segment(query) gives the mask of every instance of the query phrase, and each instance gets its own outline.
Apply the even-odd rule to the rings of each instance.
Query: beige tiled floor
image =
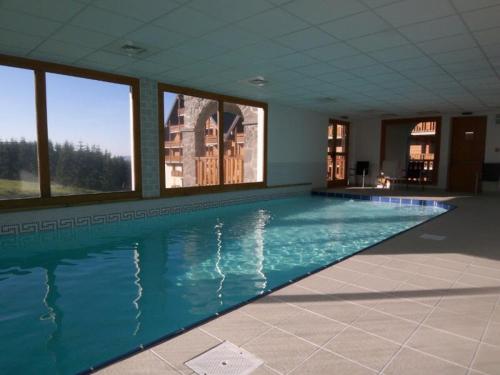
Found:
[[[398,374],[439,374],[500,375],[500,196],[479,197],[460,197],[451,199],[458,209],[342,262],[149,350],[101,370],[101,374],[192,374],[183,363],[227,339],[263,359],[265,363],[253,374]],[[423,240],[419,237],[424,233],[448,236],[444,241]],[[412,194],[398,191],[397,195]],[[438,199],[448,199],[441,194]]]

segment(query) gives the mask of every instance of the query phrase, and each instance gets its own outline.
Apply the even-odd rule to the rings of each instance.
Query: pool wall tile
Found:
[[[309,184],[293,186],[250,190],[183,197],[156,199],[86,205],[82,206],[50,208],[25,211],[0,213],[0,236],[51,231],[62,229],[82,227],[101,224],[112,223],[165,215],[172,215],[212,208],[268,200],[286,198],[311,193],[311,188]]]

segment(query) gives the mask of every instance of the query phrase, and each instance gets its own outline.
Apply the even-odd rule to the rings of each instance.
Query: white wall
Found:
[[[327,115],[314,112],[296,109],[278,104],[270,103],[268,109],[268,186],[301,183],[312,183],[313,187],[322,187],[326,185],[327,128],[329,119]]]
[[[381,120],[377,118],[369,119],[357,119],[353,120],[351,126],[354,130],[350,133],[353,137],[352,142],[355,146],[351,148],[350,157],[350,163],[353,167],[356,161],[361,161],[365,160],[370,161],[370,166],[371,172],[369,178],[370,183],[374,184],[375,180],[380,168],[379,164],[381,133]],[[441,133],[440,156],[438,175],[438,188],[445,189],[447,185],[448,169],[451,135],[451,119],[460,115],[446,115],[442,116]],[[489,112],[487,113],[474,113],[474,116],[488,116],[487,127],[485,158],[485,162],[494,163],[500,163],[500,152],[494,150],[500,147],[500,125],[495,125],[495,117],[497,112]],[[500,191],[500,185],[493,183],[483,184],[483,189],[490,191]]]

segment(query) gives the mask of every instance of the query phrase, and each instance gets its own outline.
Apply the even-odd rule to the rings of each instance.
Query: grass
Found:
[[[22,198],[37,197],[40,195],[39,184],[38,182],[14,180],[0,179],[0,199],[9,199]],[[61,185],[52,183],[51,188],[52,195],[63,195],[86,194],[99,193],[99,191],[75,187]]]

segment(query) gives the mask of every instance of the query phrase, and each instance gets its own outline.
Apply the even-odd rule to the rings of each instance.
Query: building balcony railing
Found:
[[[171,125],[167,125],[171,134],[174,133],[178,133],[182,131],[184,125],[182,124],[169,124]]]
[[[182,160],[182,155],[178,154],[168,154],[166,155],[165,156],[165,163],[180,163]]]
[[[435,153],[410,153],[410,159],[413,160],[423,160],[421,161],[430,160],[434,160],[435,155],[433,154]]]
[[[211,156],[207,157],[201,157],[195,158],[196,164],[196,185],[202,186],[218,184],[219,177],[218,160],[218,156]],[[242,157],[236,157],[224,156],[224,183],[230,184],[243,183],[244,162]]]
[[[216,135],[206,135],[205,138],[205,144],[208,145],[217,145],[218,143],[218,136]]]
[[[165,141],[164,143],[164,147],[167,148],[182,148],[182,141],[180,140],[174,140],[170,141]]]

